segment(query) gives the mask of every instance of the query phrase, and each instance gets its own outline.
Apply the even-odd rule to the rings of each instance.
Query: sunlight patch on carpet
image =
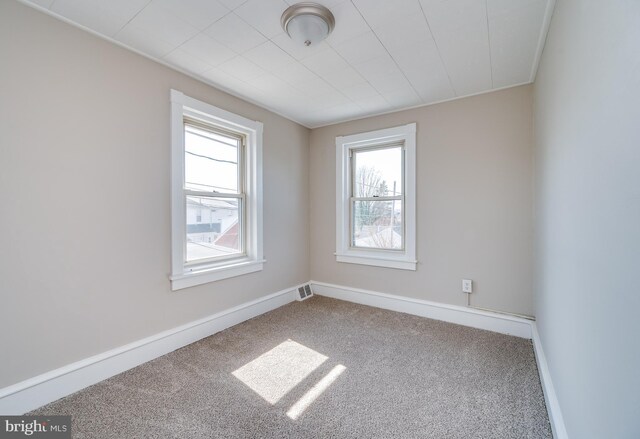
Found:
[[[346,369],[346,367],[342,365],[337,365],[324,377],[298,400],[287,412],[287,416],[295,421],[322,393],[324,393],[327,389]]]
[[[292,340],[287,340],[279,345],[236,370],[232,374],[264,399],[271,404],[275,404],[285,395],[329,358]]]

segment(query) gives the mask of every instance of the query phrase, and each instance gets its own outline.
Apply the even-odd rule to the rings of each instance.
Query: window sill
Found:
[[[225,279],[263,270],[263,265],[266,260],[243,260],[225,264],[221,266],[209,267],[180,274],[170,276],[171,283],[171,287],[173,291],[207,283]]]
[[[339,262],[375,266],[381,267],[415,271],[417,266],[417,261],[413,260],[399,259],[394,259],[377,256],[369,256],[342,254],[336,253],[336,261]]]

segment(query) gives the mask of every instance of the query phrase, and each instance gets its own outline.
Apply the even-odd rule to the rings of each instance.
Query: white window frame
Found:
[[[187,96],[176,90],[171,90],[170,96],[171,106],[171,222],[172,259],[170,280],[172,291],[262,270],[265,261],[263,257],[263,216],[262,193],[262,144],[263,124],[243,117]],[[234,258],[217,261],[205,261],[201,263],[186,263],[186,212],[185,197],[187,192],[184,186],[185,171],[184,166],[184,117],[198,120],[215,127],[240,134],[245,137],[244,168],[241,173],[244,177],[245,202],[244,207],[244,238],[245,253]],[[212,198],[217,194],[211,193]]]
[[[336,258],[337,262],[350,263],[416,271],[416,123],[346,136],[336,137],[336,144]],[[400,250],[355,247],[351,247],[351,198],[352,170],[351,161],[352,151],[360,149],[369,149],[403,142],[404,152],[403,168],[404,204],[404,249]]]

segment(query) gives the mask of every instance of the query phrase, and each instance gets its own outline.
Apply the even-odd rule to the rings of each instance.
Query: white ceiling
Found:
[[[453,99],[533,81],[555,0],[315,0],[331,9],[337,22],[334,31],[325,41],[314,47],[296,46],[280,27],[280,14],[296,0],[28,0],[55,15],[86,27],[104,36],[189,73],[209,83],[276,112],[311,128],[356,118]]]

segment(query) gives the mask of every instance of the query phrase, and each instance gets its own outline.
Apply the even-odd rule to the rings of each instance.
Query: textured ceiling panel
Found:
[[[315,127],[366,116],[423,105],[526,83],[533,81],[554,0],[317,0],[333,12],[337,27],[324,42],[312,47],[297,46],[280,27],[281,14],[294,0],[31,0],[32,4],[184,71],[209,83],[310,127]]]

